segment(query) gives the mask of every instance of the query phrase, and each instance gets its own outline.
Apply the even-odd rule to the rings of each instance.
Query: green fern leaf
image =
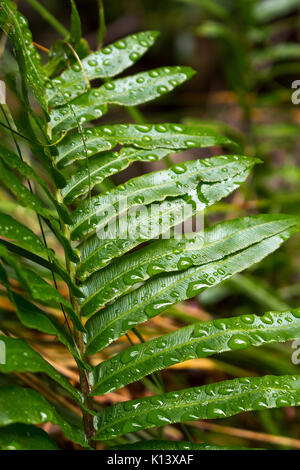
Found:
[[[17,423],[17,424],[10,425],[0,429],[0,450],[60,450],[57,446],[46,432],[39,428],[35,426]]]
[[[101,411],[95,419],[96,434],[94,439],[110,439],[126,433],[157,426],[164,426],[171,423],[191,421],[201,419],[212,419],[229,417],[242,412],[287,406],[296,406],[300,404],[300,376],[266,376],[261,378],[246,378],[231,380],[179,391],[116,404]]]
[[[283,231],[276,235],[269,237],[238,252],[212,263],[202,266],[189,268],[183,272],[162,276],[152,280],[131,293],[126,295],[93,316],[86,323],[87,354],[93,354],[106,346],[136,325],[144,322],[160,313],[168,307],[186,299],[194,297],[204,290],[220,283],[257,262],[261,260],[280,246],[294,231],[294,227]]]
[[[0,388],[0,427],[2,427],[17,423],[28,424],[42,424],[48,422],[58,425],[68,438],[84,447],[88,447],[87,440],[82,429],[70,424],[62,418],[51,404],[41,395],[33,390],[17,386],[5,386]]]
[[[85,92],[89,87],[89,81],[99,78],[107,78],[116,76],[131,66],[144,55],[147,51],[154,43],[159,33],[155,31],[147,31],[129,36],[87,56],[81,62],[81,64],[77,64],[63,72],[61,76],[48,83],[47,90],[47,98],[49,106],[63,105]]]
[[[292,216],[276,215],[260,215],[226,221],[200,232],[193,237],[184,238],[181,240],[173,239],[157,241],[135,252],[122,257],[93,275],[82,285],[81,289],[85,297],[81,304],[81,315],[90,316],[107,303],[117,298],[133,288],[133,286],[163,272],[172,272],[184,270],[193,265],[202,265],[222,258],[260,241],[285,229],[298,224],[298,219]]]
[[[251,346],[260,346],[266,343],[283,342],[300,337],[300,308],[291,311],[281,312],[269,312],[261,317],[253,315],[246,315],[238,317],[219,319],[209,322],[203,322],[179,329],[175,332],[136,346],[131,347],[109,359],[101,363],[91,372],[92,395],[100,395],[115,390],[136,381],[153,372],[190,359],[206,357],[228,351],[234,351],[247,348]]]

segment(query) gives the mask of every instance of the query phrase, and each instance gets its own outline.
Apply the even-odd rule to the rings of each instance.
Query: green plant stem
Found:
[[[88,398],[91,388],[87,372],[81,364],[77,362],[80,382],[80,388],[84,398],[84,403],[88,409],[91,407],[91,399]],[[84,430],[90,446],[94,449],[95,443],[92,439],[95,432],[94,426],[93,415],[84,410],[83,413],[83,422]],[[78,331],[74,326],[76,341],[80,356],[83,361],[85,361],[85,345],[82,332]],[[70,260],[67,253],[65,253],[66,268],[72,281],[76,284],[76,277],[74,264]],[[76,299],[70,290],[69,292],[70,300],[75,313],[80,317],[80,309],[77,298]],[[65,236],[71,243],[70,232],[66,224],[61,219],[61,225]],[[59,201],[63,200],[59,191],[58,191],[56,196]]]
[[[69,31],[50,13],[47,9],[36,0],[27,0],[27,2],[55,29],[61,36],[66,37],[69,35]]]
[[[104,41],[106,31],[106,27],[104,9],[103,0],[98,0],[99,6],[99,20],[98,39],[98,50],[101,49],[102,46]]]

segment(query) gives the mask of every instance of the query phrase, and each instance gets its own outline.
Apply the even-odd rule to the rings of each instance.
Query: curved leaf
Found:
[[[283,342],[294,339],[300,338],[300,308],[291,311],[281,312],[269,312],[260,317],[253,315],[245,315],[238,317],[219,319],[212,321],[199,323],[182,328],[172,333],[139,345],[131,347],[98,365],[91,373],[92,395],[101,395],[120,388],[138,380],[155,371],[163,369],[177,363],[196,358],[201,358],[228,351],[234,351],[254,346],[258,347],[266,343]]]
[[[79,361],[86,369],[90,369],[82,360],[75,348],[74,340],[69,336],[63,326],[57,321],[55,317],[48,313],[47,314],[40,309],[38,307],[19,295],[10,290],[9,296],[16,310],[16,314],[22,324],[28,328],[35,329],[44,333],[57,336],[60,342],[65,345],[76,359],[78,363]]]
[[[263,239],[298,223],[298,217],[272,214],[268,215],[257,215],[244,218],[234,219],[220,223],[195,235],[181,240],[176,239],[162,240],[155,242],[139,250],[129,254],[113,262],[93,275],[80,287],[85,297],[81,305],[81,315],[90,316],[107,303],[119,297],[131,289],[136,284],[142,282],[160,273],[180,271],[186,269],[192,265],[202,265],[225,257]]]
[[[2,182],[7,188],[11,192],[15,195],[21,205],[29,208],[39,215],[48,219],[55,222],[56,220],[52,215],[48,209],[46,209],[40,199],[22,184],[14,173],[6,168],[0,158],[0,177]]]
[[[295,230],[291,228],[277,234],[218,261],[199,267],[192,267],[182,272],[169,275],[163,275],[150,281],[136,290],[119,299],[103,311],[98,312],[87,321],[86,326],[87,354],[93,354],[124,334],[135,325],[142,323],[157,315],[170,306],[197,295],[205,289],[216,285],[237,273],[260,261],[269,254],[277,249]]]
[[[78,256],[71,246],[71,245],[61,232],[60,226],[57,220],[48,209],[46,209],[40,199],[24,185],[19,180],[15,174],[4,166],[0,158],[0,179],[10,192],[15,195],[21,205],[30,209],[40,216],[44,218],[47,224],[68,253],[71,260],[76,262],[78,260]]]
[[[70,289],[73,294],[80,298],[84,296],[80,289],[79,289],[71,279],[67,271],[63,268],[59,262],[55,257],[54,252],[50,249],[44,250],[46,259],[39,256],[30,251],[27,250],[0,238],[0,244],[4,246],[7,250],[13,253],[21,256],[28,260],[30,260],[41,266],[42,266],[53,272],[58,274],[68,285]]]
[[[105,229],[98,230],[96,234],[89,238],[86,244],[83,243],[81,247],[82,253],[82,260],[77,266],[77,278],[83,281],[90,275],[109,264],[113,259],[126,253],[138,245],[148,240],[158,238],[162,235],[163,238],[170,238],[170,232],[173,227],[189,219],[196,214],[216,201],[228,195],[238,187],[242,179],[246,179],[248,175],[247,171],[224,181],[210,184],[199,184],[197,188],[191,196],[188,195],[181,198],[176,198],[149,206],[144,206],[134,214],[125,214],[117,220],[117,230],[112,223],[107,231]]]
[[[242,412],[249,411],[300,405],[300,375],[295,376],[270,376],[235,379],[230,381],[224,381],[212,384],[154,396],[120,403],[106,408],[99,413],[95,419],[96,434],[94,439],[110,439],[123,434],[157,426],[163,426],[173,423],[205,419],[226,418]]]
[[[25,341],[18,339],[0,335],[0,341],[5,344],[5,351],[6,361],[4,364],[0,363],[0,372],[7,374],[15,372],[21,372],[44,373],[46,374],[70,393],[75,400],[82,406],[83,401],[82,394],[72,386],[66,378],[62,375],[37,352],[32,349]]]
[[[0,388],[0,427],[6,426],[17,423],[28,424],[42,424],[48,422],[58,425],[67,437],[72,441],[79,444],[84,447],[88,447],[86,438],[82,429],[76,427],[70,424],[61,417],[50,403],[41,395],[33,390],[24,388],[17,386],[5,386]]]
[[[8,265],[12,266],[15,270],[19,281],[30,294],[33,300],[37,301],[49,306],[58,304],[63,306],[77,329],[81,331],[85,331],[85,329],[76,313],[74,311],[71,305],[54,287],[33,271],[22,267],[16,259],[8,253],[4,247],[0,245],[0,256],[5,260]]]
[[[188,67],[166,67],[157,69],[112,81],[108,81],[98,89],[91,88],[84,94],[77,98],[67,105],[52,110],[50,114],[50,127],[53,132],[64,132],[78,126],[78,122],[82,123],[97,119],[107,112],[106,104],[114,104],[126,106],[133,106],[141,104],[159,97],[171,91],[194,75],[194,71]]]
[[[119,40],[112,44],[105,47],[100,51],[95,52],[82,59],[81,64],[77,63],[62,73],[59,77],[52,80],[48,84],[46,91],[48,103],[50,106],[62,105],[82,94],[88,89],[87,81],[99,78],[105,78],[112,77],[119,74],[140,59],[154,43],[159,33],[155,31],[146,31],[140,33],[131,35]]]
[[[70,228],[73,240],[85,234],[88,230],[99,229],[107,225],[123,213],[135,207],[148,205],[155,201],[163,201],[167,199],[185,195],[193,195],[202,183],[212,184],[217,182],[229,180],[233,177],[253,167],[259,161],[243,156],[229,155],[189,161],[173,166],[169,169],[152,172],[132,179],[108,192],[94,197],[89,201],[84,201],[72,214],[73,224]],[[203,195],[202,199],[206,202],[207,198],[202,190]]]
[[[33,253],[43,255],[47,255],[47,251],[44,245],[40,239],[28,228],[23,225],[8,215],[0,212],[0,237],[11,241],[18,246],[26,249]]]
[[[60,450],[57,446],[52,440],[50,436],[42,429],[32,425],[20,424],[13,424],[0,429],[0,449],[3,450]]]
[[[68,184],[63,188],[61,192],[64,198],[64,202],[67,204],[71,204],[77,197],[84,195],[97,184],[101,183],[104,179],[125,169],[132,163],[137,161],[151,162],[161,160],[171,152],[167,149],[161,149],[149,150],[137,149],[130,147],[123,147],[120,152],[109,152],[92,157],[88,162],[88,168],[86,163],[83,163],[78,171],[74,173]]]
[[[17,9],[15,3],[8,0],[1,1],[0,22],[1,27],[9,37],[14,49],[14,51],[20,70],[25,73],[21,73],[22,79],[27,81],[34,93],[36,98],[42,107],[46,110],[45,85],[47,78],[43,70],[40,56],[34,46],[32,41],[32,37],[27,20]]]
[[[118,144],[125,145],[133,145],[138,148],[147,149],[166,148],[176,150],[181,150],[199,147],[209,147],[219,145],[229,145],[233,146],[233,142],[218,133],[209,127],[189,126],[165,123],[167,124],[145,124],[141,125],[127,124],[119,124],[83,129],[83,136],[79,133],[66,136],[57,146],[58,154],[56,157],[56,162],[59,167],[70,164],[74,161],[86,158],[85,148],[89,157],[99,152],[110,150]]]
[[[10,167],[10,168],[15,169],[25,178],[29,180],[32,180],[39,184],[55,207],[65,223],[70,223],[70,217],[68,213],[67,208],[58,202],[49,189],[45,181],[25,162],[21,160],[19,156],[15,154],[2,145],[0,143],[0,158],[2,159],[3,163]]]

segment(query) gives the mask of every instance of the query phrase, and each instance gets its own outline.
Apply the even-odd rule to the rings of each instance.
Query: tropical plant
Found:
[[[19,68],[21,83],[10,74],[5,79],[21,103],[25,119],[16,124],[7,105],[1,104],[4,120],[2,126],[11,138],[0,147],[1,181],[19,205],[36,215],[40,229],[40,237],[7,210],[1,212],[0,281],[20,323],[19,334],[10,331],[9,322],[2,326],[1,342],[7,355],[0,365],[0,446],[5,449],[57,449],[49,434],[36,426],[48,422],[58,425],[69,440],[85,449],[94,448],[97,441],[104,441],[108,447],[137,448],[177,448],[206,449],[211,447],[191,442],[170,443],[161,439],[158,433],[145,434],[143,430],[201,419],[224,418],[246,411],[300,405],[300,376],[294,375],[241,378],[178,391],[164,392],[157,371],[183,361],[275,342],[283,342],[300,337],[300,309],[267,313],[262,316],[248,315],[197,323],[145,342],[136,327],[170,307],[228,279],[269,255],[297,230],[299,218],[289,215],[257,215],[225,221],[202,231],[178,238],[172,228],[186,221],[185,206],[191,207],[193,216],[230,194],[244,182],[258,159],[240,155],[234,142],[209,128],[168,123],[85,125],[107,114],[109,103],[129,107],[132,116],[138,116],[135,106],[161,96],[191,77],[194,72],[187,67],[165,67],[118,79],[114,78],[136,62],[154,43],[158,32],[148,31],[129,36],[92,53],[81,36],[80,17],[72,0],[71,32],[65,40],[56,42],[45,65],[41,61],[26,20],[10,0],[2,0],[1,4],[0,23],[11,42]],[[28,329],[57,337],[76,362],[80,379],[80,390],[23,338]],[[139,380],[147,380],[157,392],[152,396],[120,403],[101,409],[94,398],[111,392]],[[169,168],[140,176],[115,187],[109,178],[137,161],[157,161],[165,158]],[[168,155],[188,149],[217,146],[233,148],[236,153],[172,164]],[[130,329],[142,341],[112,356],[109,345],[127,334]],[[117,237],[110,231],[114,220],[121,225],[125,217],[135,236]],[[82,408],[82,420],[76,422],[65,406],[66,397]],[[106,347],[107,359],[95,365],[92,356]],[[49,247],[54,237],[59,243],[65,259]],[[99,88],[91,87],[91,81],[102,78],[103,83]],[[70,295],[63,296],[59,288],[64,282]],[[24,148],[33,155],[28,163],[23,157]],[[133,209],[142,206],[139,217],[133,217]],[[153,202],[158,210],[152,212]]]

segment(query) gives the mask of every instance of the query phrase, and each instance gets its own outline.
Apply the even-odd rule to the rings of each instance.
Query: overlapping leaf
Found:
[[[83,446],[88,447],[86,438],[82,429],[70,424],[62,418],[51,404],[41,395],[33,390],[17,386],[5,386],[0,388],[0,427],[2,427],[17,423],[28,424],[42,424],[50,422],[59,426],[64,433],[70,440]]]
[[[90,277],[81,287],[85,298],[82,302],[81,309],[82,315],[90,316],[101,307],[124,294],[136,284],[142,282],[160,273],[184,270],[193,265],[202,265],[217,260],[263,239],[271,234],[273,235],[298,222],[297,217],[280,215],[260,215],[239,219],[235,219],[223,222],[196,234],[194,238],[188,237],[181,240],[175,239],[163,240],[155,242],[110,264]]]
[[[44,190],[47,195],[49,199],[56,208],[58,212],[66,224],[70,222],[70,217],[66,208],[66,207],[58,202],[49,189],[47,184],[27,163],[20,159],[20,157],[0,144],[0,157],[4,163],[10,168],[17,171],[22,177],[35,182]]]
[[[198,198],[201,199],[200,190],[202,195],[203,202],[209,202],[204,188],[202,192],[198,185],[206,183],[211,184],[228,180],[237,175],[241,174],[253,166],[258,160],[238,155],[228,155],[199,160],[193,160],[173,166],[169,169],[149,173],[130,180],[105,194],[94,197],[89,201],[84,201],[72,215],[73,224],[71,230],[73,239],[79,238],[90,229],[100,229],[109,224],[117,217],[135,207],[148,205],[155,201],[163,201],[167,199],[185,195],[192,195],[198,191]]]
[[[14,194],[21,205],[27,207],[40,216],[44,218],[57,238],[68,253],[69,256],[72,261],[78,261],[78,256],[71,246],[71,245],[61,232],[59,224],[57,220],[53,215],[51,211],[44,207],[44,206],[40,199],[23,184],[20,181],[14,173],[7,169],[0,159],[0,178],[4,185]]]
[[[14,51],[20,70],[25,73],[21,73],[22,79],[27,81],[34,93],[37,100],[44,109],[47,108],[44,90],[47,77],[44,72],[41,64],[41,60],[39,55],[33,44],[31,32],[28,26],[27,20],[17,9],[15,4],[9,0],[1,0],[0,25],[2,29],[9,37],[14,49]]]
[[[0,372],[5,374],[21,372],[44,373],[59,384],[72,395],[81,406],[83,402],[81,393],[73,387],[63,375],[62,375],[37,352],[32,349],[25,341],[15,338],[0,335],[0,340],[5,346],[5,351],[6,359],[4,364],[0,363]]]
[[[15,257],[11,256],[4,247],[0,245],[0,257],[2,257],[8,265],[12,266],[15,270],[19,281],[30,294],[33,300],[37,301],[49,306],[58,305],[64,307],[74,324],[80,331],[84,331],[84,328],[78,316],[74,311],[70,303],[50,284],[32,270],[22,267]]]
[[[9,297],[15,307],[17,316],[21,323],[28,328],[34,329],[50,335],[56,335],[60,342],[66,346],[77,362],[81,363],[87,370],[90,367],[84,362],[79,354],[74,341],[70,336],[70,335],[54,316],[48,313],[46,313],[26,299],[15,293],[9,289]]]
[[[83,59],[81,63],[77,63],[62,73],[60,77],[54,79],[48,83],[47,90],[47,96],[48,104],[52,106],[62,105],[70,101],[80,95],[86,92],[89,87],[89,81],[99,78],[107,78],[116,76],[129,67],[142,57],[153,44],[159,33],[155,31],[147,31],[128,36],[110,45],[105,47],[100,51],[94,52]]]
[[[172,150],[182,150],[199,147],[208,147],[220,145],[233,145],[232,141],[210,128],[202,126],[189,126],[165,123],[166,124],[145,124],[141,125],[123,124],[110,125],[84,129],[83,133],[69,135],[65,138],[57,145],[58,151],[56,158],[56,163],[60,167],[70,164],[77,160],[85,159],[97,153],[110,150],[118,144],[125,145],[133,145],[138,148],[147,149],[166,148]]]
[[[141,104],[159,97],[169,92],[179,85],[193,76],[194,72],[188,67],[165,67],[112,81],[108,81],[98,89],[92,88],[82,95],[66,105],[52,110],[50,114],[50,128],[54,133],[64,132],[78,126],[78,121],[80,124],[99,118],[107,112],[106,104],[116,104],[126,106],[133,106]]]
[[[233,171],[233,176],[219,182],[209,183],[199,183],[197,187],[188,194],[182,197],[176,197],[153,205],[143,206],[132,214],[125,213],[114,223],[108,225],[107,231],[106,226],[102,229],[98,230],[96,234],[89,238],[87,242],[82,244],[82,261],[78,263],[77,272],[79,280],[84,280],[94,272],[102,268],[108,264],[115,258],[122,255],[143,242],[148,240],[157,238],[161,235],[165,238],[169,238],[171,229],[175,226],[189,219],[209,205],[226,196],[239,186],[240,183],[247,178],[250,170],[241,171],[240,174],[238,169]],[[248,162],[252,167],[253,163]]]
[[[102,182],[104,179],[125,169],[133,162],[138,161],[151,162],[161,160],[171,152],[167,149],[146,150],[129,147],[123,147],[120,152],[109,152],[95,156],[89,159],[88,166],[84,162],[78,171],[76,171],[65,188],[61,191],[64,198],[64,203],[69,204],[78,197],[84,195],[97,184]]]
[[[276,249],[294,232],[295,228],[291,227],[246,248],[217,261],[198,267],[192,267],[182,272],[161,276],[150,281],[136,290],[117,300],[114,304],[107,306],[105,310],[97,313],[86,322],[87,353],[92,354],[103,348],[138,324],[144,322],[160,313],[168,307],[181,301],[196,296],[205,289],[214,286],[238,273],[261,260]]]

